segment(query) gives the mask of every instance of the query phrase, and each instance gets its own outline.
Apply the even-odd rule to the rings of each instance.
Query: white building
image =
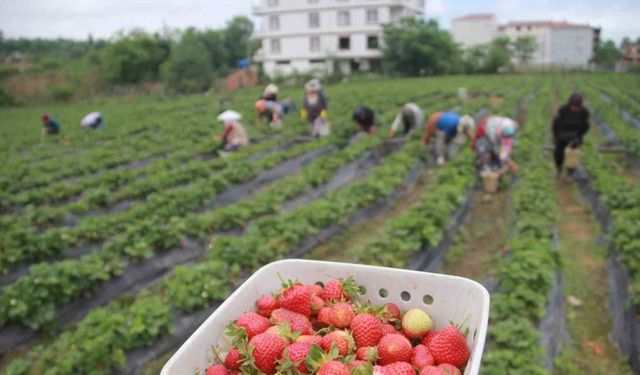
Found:
[[[530,63],[539,66],[553,66],[569,68],[587,68],[593,55],[594,43],[594,28],[588,25],[564,22],[542,21],[527,21],[523,22],[511,22],[499,27],[499,34],[506,36],[511,40],[515,40],[519,37],[530,36],[536,40],[537,48]]]
[[[489,43],[496,38],[498,29],[496,21],[495,15],[491,14],[470,14],[465,16],[453,19],[451,22],[451,31],[454,41],[460,44],[464,49],[475,46]]]
[[[340,70],[346,73],[356,70],[366,71],[379,61],[381,57],[380,45],[383,32],[382,25],[405,17],[422,16],[424,7],[424,0],[260,0],[260,5],[253,7],[253,14],[262,20],[254,36],[262,45],[255,57],[257,61],[262,62],[265,73],[270,76],[312,71],[332,71],[334,60]]]

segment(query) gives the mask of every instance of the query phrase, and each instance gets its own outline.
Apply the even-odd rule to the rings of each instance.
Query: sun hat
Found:
[[[232,110],[227,110],[222,113],[217,117],[218,121],[224,122],[226,123],[236,121],[241,119],[243,117],[239,113]]]

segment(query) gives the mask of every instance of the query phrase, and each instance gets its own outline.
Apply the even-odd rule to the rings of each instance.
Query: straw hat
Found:
[[[305,90],[308,91],[318,91],[321,89],[321,85],[319,80],[317,79],[312,79],[305,84]]]

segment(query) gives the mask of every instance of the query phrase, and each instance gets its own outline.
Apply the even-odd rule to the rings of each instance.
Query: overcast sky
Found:
[[[157,31],[164,25],[181,28],[192,26],[200,28],[215,28],[223,26],[226,21],[235,15],[250,15],[252,0],[0,0],[0,28],[6,37],[63,37],[84,39],[90,34],[99,38],[107,38],[117,31],[140,27],[150,31]],[[640,0],[427,0],[426,17],[438,19],[446,29],[451,18],[474,12],[490,12],[496,14],[499,22],[518,20],[549,19],[585,23],[603,27],[603,37],[619,41],[623,36],[640,37]]]

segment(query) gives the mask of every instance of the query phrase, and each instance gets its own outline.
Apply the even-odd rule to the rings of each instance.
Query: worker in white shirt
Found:
[[[98,112],[91,112],[82,118],[81,122],[81,126],[83,130],[91,129],[96,130],[94,129],[99,129],[104,127],[104,119],[102,113]]]
[[[243,126],[240,121],[241,115],[235,111],[227,110],[218,116],[218,120],[224,124],[224,131],[222,135],[216,136],[216,140],[221,142],[221,146],[222,150],[227,152],[236,151],[242,147],[248,145],[249,141]]]
[[[406,136],[408,134],[414,129],[422,127],[424,120],[424,114],[421,108],[417,104],[413,103],[408,103],[403,106],[402,112],[398,113],[393,122],[389,134],[389,138],[394,138],[399,130],[401,125],[403,126],[402,130],[402,134]]]

